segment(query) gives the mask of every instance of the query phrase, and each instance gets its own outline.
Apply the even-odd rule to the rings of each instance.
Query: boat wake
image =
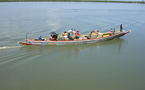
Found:
[[[8,49],[17,48],[23,47],[21,46],[2,46],[1,45],[0,50],[4,49]]]

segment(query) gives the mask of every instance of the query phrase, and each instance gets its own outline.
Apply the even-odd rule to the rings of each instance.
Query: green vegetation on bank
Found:
[[[118,3],[141,3],[145,4],[145,1],[118,1],[104,0],[0,0],[0,2],[105,2]]]

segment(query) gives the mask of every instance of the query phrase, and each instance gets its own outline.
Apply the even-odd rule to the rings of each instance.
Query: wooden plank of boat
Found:
[[[130,32],[128,31],[124,31],[122,32],[118,32],[113,35],[105,37],[98,37],[94,39],[90,39],[78,40],[80,39],[76,40],[58,40],[54,41],[48,40],[27,40],[23,42],[18,42],[19,44],[24,45],[37,45],[35,46],[39,45],[37,46],[50,45],[71,45],[82,44],[91,43],[95,43],[103,41],[110,40],[116,38],[118,38],[125,35],[126,34]]]

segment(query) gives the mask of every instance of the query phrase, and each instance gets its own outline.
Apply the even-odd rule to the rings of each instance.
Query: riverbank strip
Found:
[[[145,4],[145,1],[118,1],[104,0],[0,0],[0,2],[100,2],[113,3],[136,3]]]

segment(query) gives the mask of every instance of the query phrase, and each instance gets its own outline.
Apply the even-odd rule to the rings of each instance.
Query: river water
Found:
[[[0,3],[0,58],[0,90],[145,90],[145,35],[145,4],[137,4],[115,3],[102,3],[80,2],[15,2],[7,3]],[[110,28],[114,28],[118,29],[120,24],[123,24],[124,28],[128,30],[132,29],[132,32],[125,36],[118,39],[102,42],[95,44],[76,45],[64,46],[45,46],[41,47],[37,46],[21,46],[16,43],[19,41],[24,40],[27,32],[29,32],[29,37],[36,37],[40,35],[44,36],[48,36],[49,32],[53,31],[60,32],[73,28],[77,29],[81,32],[87,32],[90,30],[99,29],[101,32],[109,30]]]

